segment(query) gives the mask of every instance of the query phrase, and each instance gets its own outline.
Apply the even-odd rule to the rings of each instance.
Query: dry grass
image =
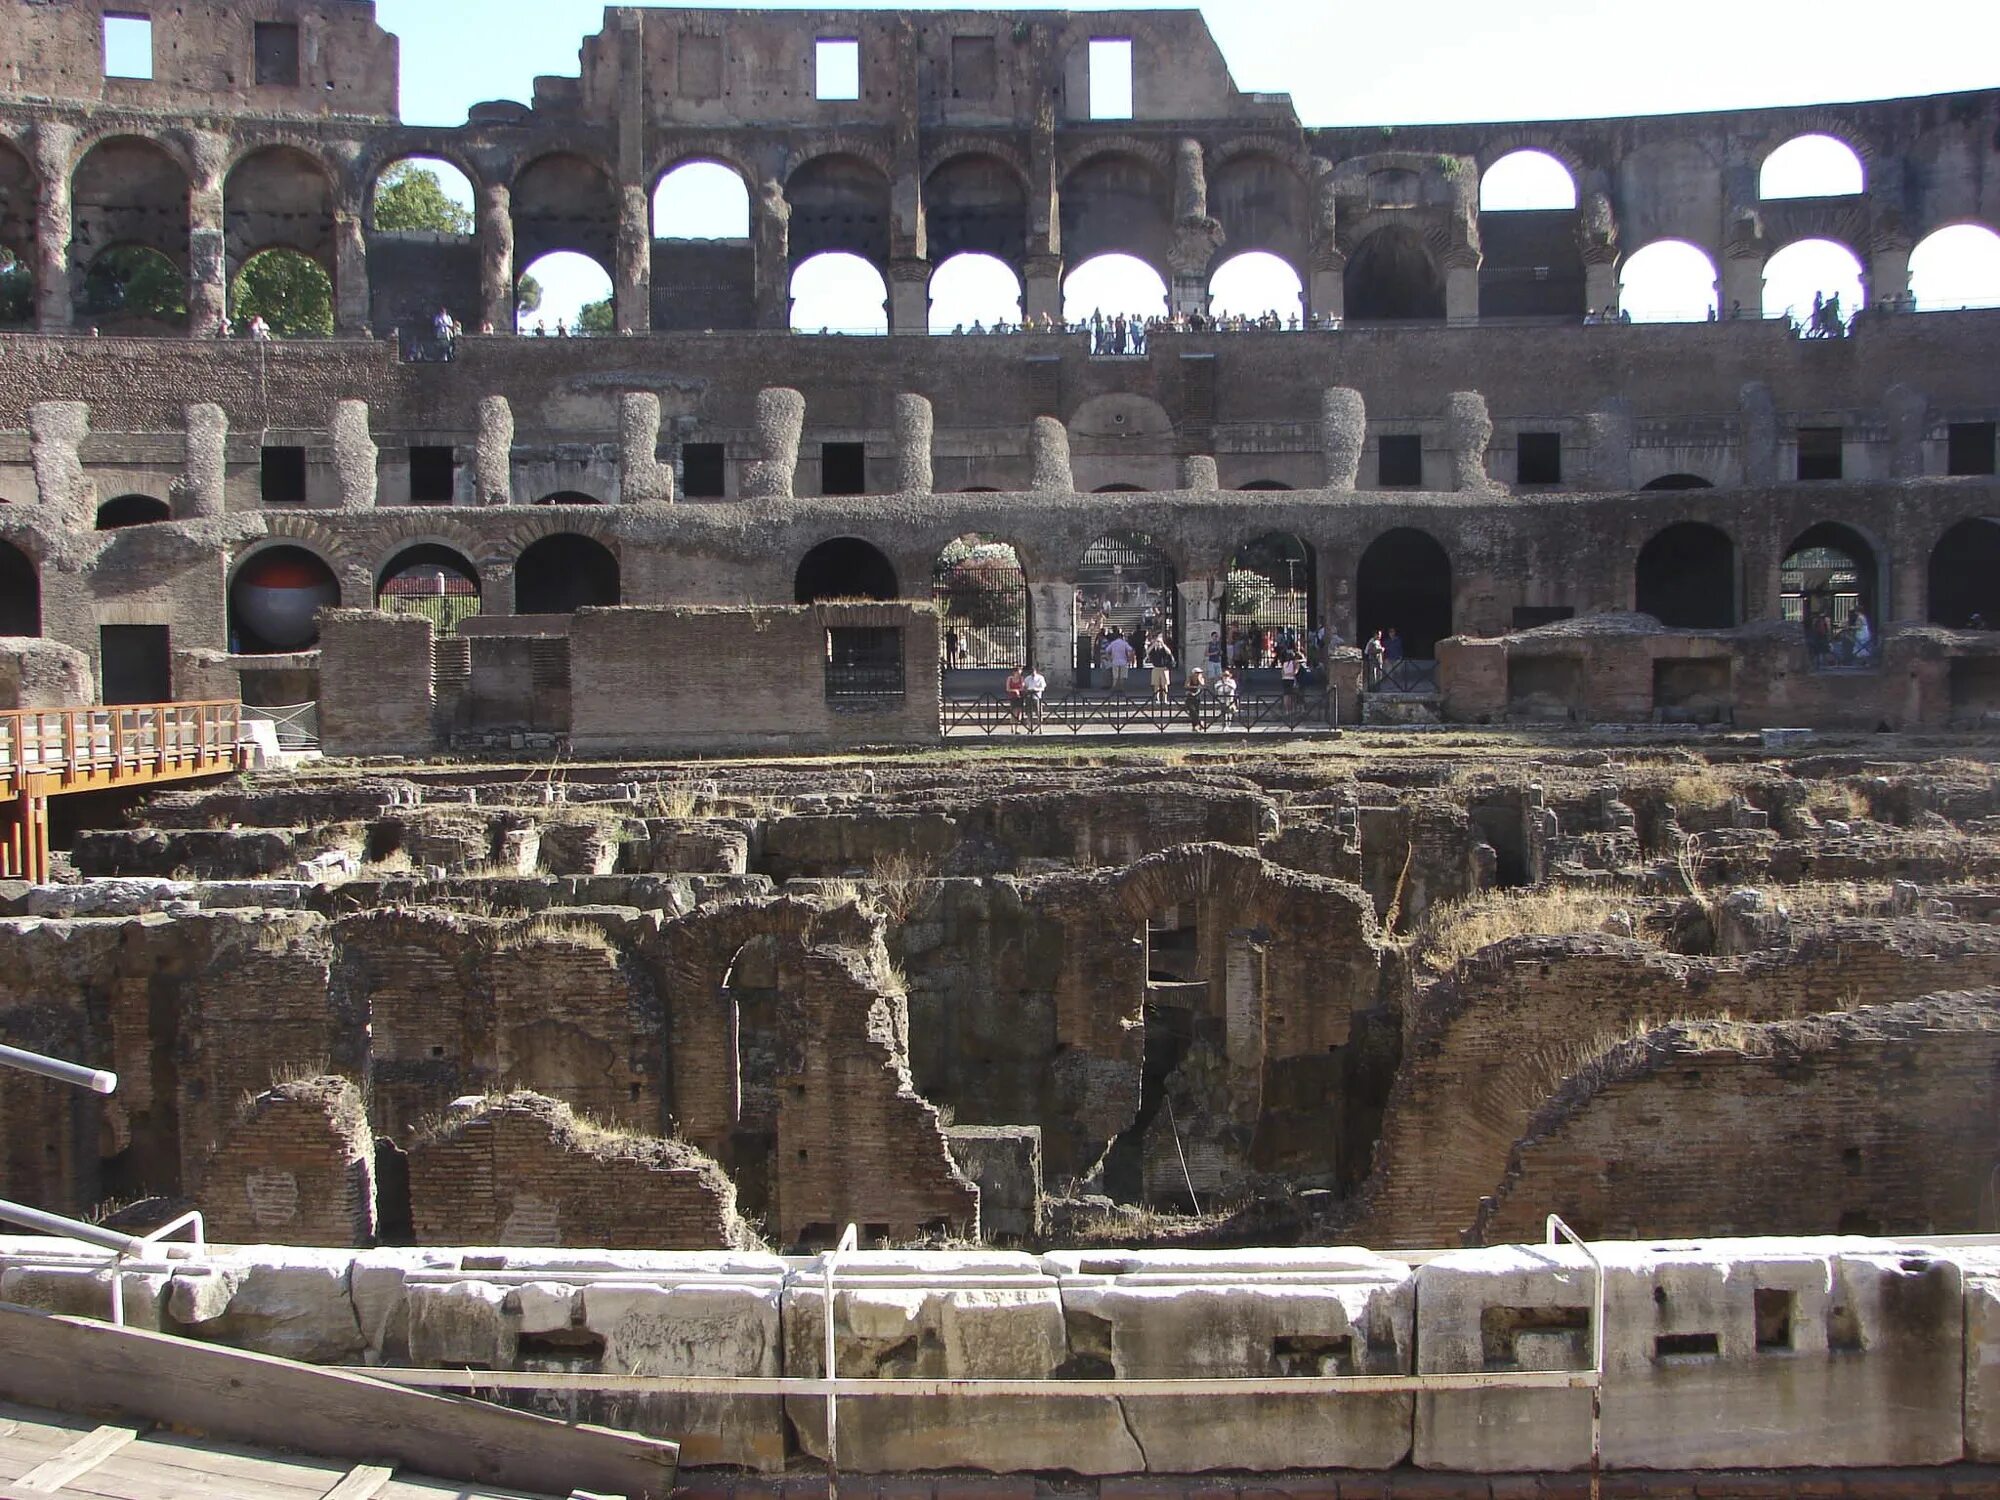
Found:
[[[616,954],[615,945],[601,928],[584,921],[545,911],[503,933],[496,946],[499,951],[515,950],[546,944],[557,944],[600,952],[609,955]]]
[[[1484,948],[1517,936],[1598,933],[1615,912],[1632,912],[1631,901],[1598,891],[1573,887],[1551,887],[1526,890],[1498,890],[1434,907],[1428,912],[1412,946],[1423,969],[1440,974]]]
[[[1860,787],[1847,783],[1814,782],[1809,792],[1806,805],[1815,817],[1823,821],[1829,819],[1851,822],[1873,818],[1873,810],[1869,799]]]
[[[1676,777],[1667,788],[1669,799],[1679,812],[1712,812],[1727,806],[1737,793],[1724,775],[1711,767],[1704,767]]]
[[[871,868],[868,883],[872,893],[872,903],[889,920],[900,925],[908,920],[922,903],[925,896],[927,883],[935,877],[936,861],[931,857],[907,850],[899,850],[893,853],[878,856]]]

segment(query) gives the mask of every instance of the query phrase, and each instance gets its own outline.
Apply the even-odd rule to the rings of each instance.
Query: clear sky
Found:
[[[2000,86],[2000,0],[1905,0],[1894,6],[1850,0],[1675,0],[1668,19],[1653,5],[1612,0],[1432,0],[1422,7],[1337,0],[1230,0],[1160,8],[1202,10],[1241,88],[1290,94],[1307,125],[1382,124],[1628,115],[1866,99]],[[504,98],[528,102],[536,74],[576,74],[580,40],[603,27],[601,0],[378,0],[378,19],[401,37],[403,117],[414,123],[458,125],[473,102]],[[568,313],[593,290],[597,279],[550,269],[550,311]],[[1288,289],[1263,276],[1236,294],[1246,307],[1275,304]],[[1947,268],[1978,283],[1985,273],[1978,251]],[[1806,301],[1834,272],[1818,269],[1798,282]],[[738,8],[797,10],[817,7],[738,0]],[[849,9],[903,9],[864,2]],[[1085,3],[1074,10],[1127,8]],[[2000,300],[1998,282],[1982,300]]]

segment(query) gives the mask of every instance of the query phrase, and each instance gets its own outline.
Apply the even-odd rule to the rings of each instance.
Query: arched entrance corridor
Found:
[[[1437,642],[1453,634],[1452,567],[1443,546],[1423,531],[1400,527],[1378,537],[1361,556],[1357,573],[1357,638],[1364,642],[1377,632],[1397,631],[1404,659],[1434,660]]]
[[[567,615],[586,607],[613,607],[622,602],[619,560],[601,542],[575,533],[559,533],[539,540],[522,553],[515,567],[515,613],[522,615]]]
[[[840,537],[819,544],[806,554],[795,574],[795,602],[802,605],[824,600],[842,599],[891,600],[900,597],[899,582],[892,563],[878,548],[857,538]]]
[[[1725,532],[1703,523],[1683,522],[1669,526],[1650,539],[1641,550],[1635,565],[1635,608],[1653,616],[1672,629],[1724,629],[1738,624],[1738,590],[1735,545]]]
[[[1780,567],[1780,617],[1798,626],[1806,637],[1815,664],[1860,664],[1874,660],[1880,617],[1877,605],[1878,564],[1872,546],[1849,527],[1824,522],[1809,529],[1792,543]]]
[[[1161,638],[1180,657],[1179,606],[1176,571],[1165,553],[1144,533],[1118,532],[1100,537],[1085,550],[1078,567],[1075,600],[1075,668],[1078,687],[1091,685],[1093,670],[1102,664],[1105,644],[1116,634],[1131,643],[1143,659],[1149,638]]]

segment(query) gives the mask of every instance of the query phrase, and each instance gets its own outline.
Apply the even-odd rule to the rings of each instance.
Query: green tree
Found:
[[[185,277],[165,254],[147,247],[127,245],[107,249],[91,264],[84,283],[83,316],[105,322],[151,321],[176,326],[184,325],[187,313]]]
[[[333,286],[326,272],[317,263],[299,252],[279,249],[259,253],[243,266],[231,286],[231,313],[240,328],[261,315],[274,333],[289,337],[332,334],[333,330]]]
[[[539,282],[531,275],[523,275],[519,281],[517,289],[517,313],[524,315],[534,313],[540,309],[543,298],[543,290]]]
[[[383,231],[424,231],[455,235],[471,234],[474,222],[472,212],[446,194],[435,171],[405,162],[389,170],[377,188],[374,212],[374,228]]]
[[[4,248],[0,248],[0,324],[28,323],[32,318],[34,307],[34,285],[32,275],[25,264]]]
[[[579,311],[574,331],[584,334],[608,334],[614,331],[615,323],[612,299],[584,304]]]

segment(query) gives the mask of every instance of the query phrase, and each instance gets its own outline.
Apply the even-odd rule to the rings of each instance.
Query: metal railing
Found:
[[[1286,695],[1240,696],[1229,706],[1206,689],[1191,714],[1186,696],[1177,690],[1163,703],[1154,700],[1143,687],[1128,696],[1085,694],[1043,698],[1038,716],[1029,704],[997,693],[944,699],[939,707],[942,733],[975,732],[991,737],[1020,731],[1082,733],[1215,733],[1286,730],[1304,732],[1339,727],[1338,690],[1323,686]]]
[[[273,723],[279,748],[287,752],[313,751],[320,748],[318,704],[314,701],[290,706],[244,706],[242,717],[244,723],[268,722]]]
[[[1379,693],[1428,694],[1438,692],[1438,664],[1436,660],[1404,658],[1388,662],[1365,683],[1364,691]]]
[[[241,706],[233,700],[122,706],[9,711],[0,714],[0,770],[46,774],[135,773],[158,766],[233,759],[240,734]]]

